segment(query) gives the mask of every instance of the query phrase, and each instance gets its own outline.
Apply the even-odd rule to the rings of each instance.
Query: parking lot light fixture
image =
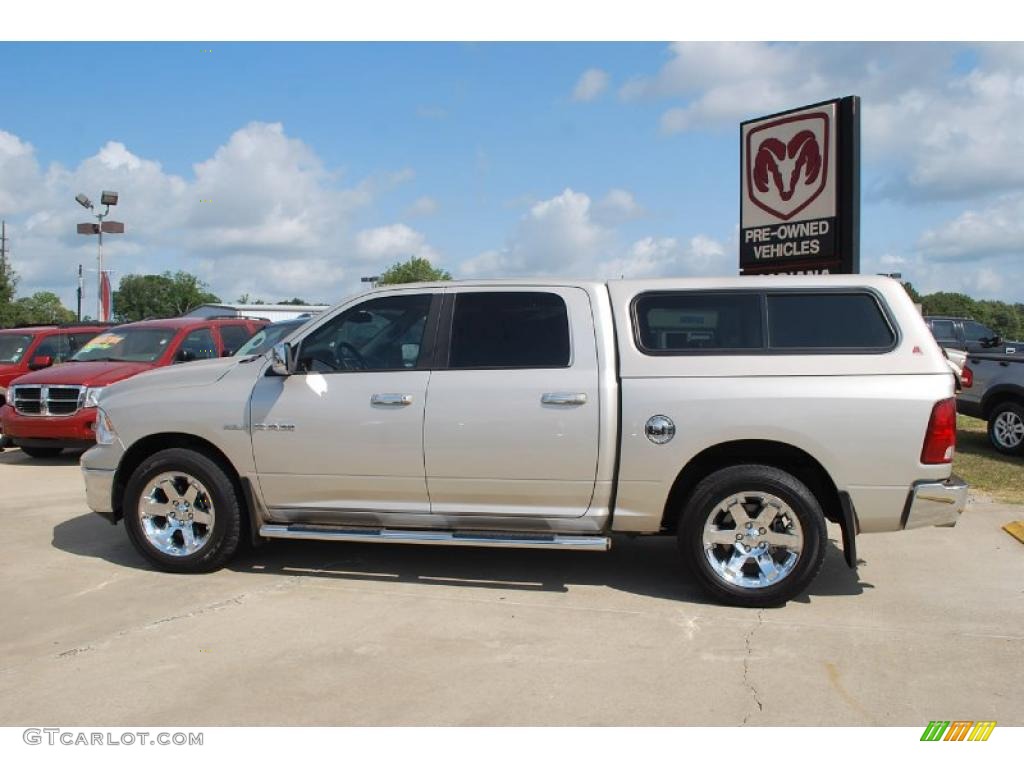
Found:
[[[97,316],[102,320],[109,320],[107,312],[104,307],[104,278],[103,251],[103,233],[120,234],[124,232],[124,223],[111,221],[105,222],[105,218],[109,213],[110,207],[118,203],[119,195],[116,191],[108,190],[102,190],[100,202],[104,207],[103,212],[96,212],[93,203],[83,192],[76,195],[75,199],[79,204],[88,209],[94,211],[93,215],[98,223],[94,225],[78,225],[78,233],[87,235],[96,234],[98,238],[97,269],[98,288],[97,293]]]

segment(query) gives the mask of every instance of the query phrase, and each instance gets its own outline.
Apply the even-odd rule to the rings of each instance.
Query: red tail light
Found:
[[[938,402],[933,407],[927,429],[921,454],[921,464],[943,464],[952,462],[956,440],[956,407],[954,398],[949,398]]]
[[[963,366],[961,378],[961,387],[965,389],[973,387],[973,371],[966,365]]]

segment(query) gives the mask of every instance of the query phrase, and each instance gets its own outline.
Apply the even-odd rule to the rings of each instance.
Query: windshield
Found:
[[[20,362],[28,348],[33,338],[31,335],[13,334],[0,334],[0,364],[16,364]]]
[[[155,328],[121,328],[106,332],[94,338],[82,347],[70,360],[75,361],[116,361],[153,362],[160,358],[175,335],[177,329]]]
[[[236,352],[234,356],[248,356],[262,354],[306,322],[306,320],[296,322],[280,323],[268,326],[258,332],[253,336]]]

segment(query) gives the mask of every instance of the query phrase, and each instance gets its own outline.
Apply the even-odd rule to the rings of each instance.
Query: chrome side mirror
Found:
[[[271,363],[270,370],[274,375],[283,376],[288,376],[293,372],[292,361],[292,350],[290,344],[282,342],[274,345],[271,349],[270,356]]]

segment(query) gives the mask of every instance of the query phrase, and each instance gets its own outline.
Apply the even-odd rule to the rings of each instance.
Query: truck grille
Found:
[[[28,415],[51,415],[55,416],[72,415],[78,411],[81,403],[83,388],[78,386],[32,386],[22,385],[11,387],[11,401],[15,409],[19,414]]]

